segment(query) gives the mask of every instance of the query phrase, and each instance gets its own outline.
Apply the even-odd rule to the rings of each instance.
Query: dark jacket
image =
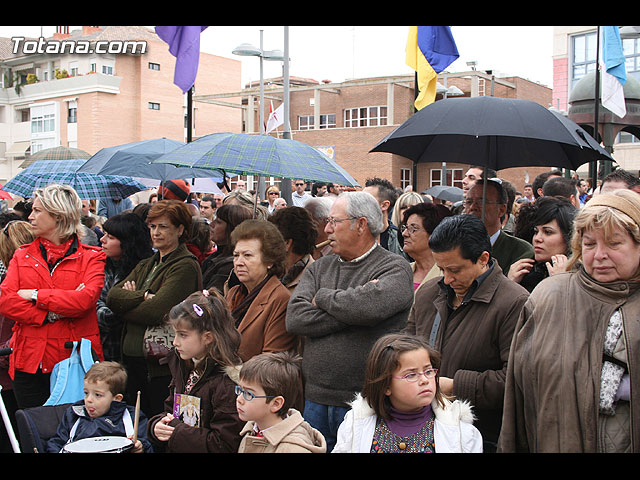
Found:
[[[49,439],[47,446],[47,453],[59,453],[64,446],[69,440],[70,432],[76,421],[80,420],[74,436],[73,441],[88,438],[108,436],[127,436],[123,419],[125,408],[129,411],[131,422],[135,423],[135,407],[129,406],[124,402],[112,401],[110,410],[104,415],[95,419],[89,416],[84,407],[84,399],[70,406],[65,413],[54,436]],[[143,453],[153,453],[153,448],[146,436],[147,424],[147,418],[140,411],[137,438],[143,444]]]
[[[436,317],[440,315],[440,325],[433,345],[443,356],[439,376],[453,378],[453,393],[456,397],[470,402],[478,419],[475,424],[485,440],[496,443],[500,431],[507,364],[513,332],[520,313],[529,295],[524,288],[506,277],[495,260],[492,268],[469,299],[465,299],[461,306],[454,310],[448,306],[447,291],[442,277],[432,279],[418,289],[413,308],[409,316],[405,333],[417,335],[429,340]]]
[[[165,402],[165,412],[151,418],[148,425],[148,435],[152,442],[165,445],[167,453],[237,453],[241,439],[240,433],[245,423],[239,418],[236,408],[235,382],[231,377],[237,379],[238,369],[222,367],[211,359],[207,359],[204,373],[193,387],[189,395],[200,397],[200,427],[190,426],[175,418],[168,424],[176,428],[168,442],[160,442],[153,433],[155,424],[167,414],[173,412],[174,394],[181,394],[185,392],[185,385],[190,372],[185,361],[181,360],[173,348],[169,357],[169,365],[172,375],[172,381],[169,387],[171,393]]]
[[[127,277],[115,285],[108,293],[106,305],[124,321],[123,331],[122,354],[132,357],[143,357],[143,338],[147,327],[161,324],[172,307],[179,303],[192,293],[202,289],[202,283],[200,267],[196,257],[189,252],[183,242],[176,249],[165,257],[153,273],[154,267],[160,260],[158,251],[147,259],[142,260]],[[168,375],[168,369],[149,359],[148,364],[150,376]],[[134,280],[137,291],[129,291],[122,288],[124,282]],[[153,298],[144,300],[145,291],[155,294]],[[152,274],[147,287],[144,282]]]
[[[509,273],[510,266],[518,260],[525,258],[534,258],[534,250],[532,245],[525,240],[508,234],[503,231],[501,231],[498,237],[492,246],[491,256],[497,260],[505,275]]]
[[[209,289],[214,287],[222,294],[224,294],[224,285],[228,278],[233,268],[233,256],[223,254],[222,251],[217,251],[206,258],[201,264],[203,281],[204,288]]]

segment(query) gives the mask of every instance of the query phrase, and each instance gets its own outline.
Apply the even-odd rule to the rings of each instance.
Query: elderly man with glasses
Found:
[[[491,241],[491,254],[497,261],[506,276],[511,265],[518,260],[525,258],[534,258],[533,246],[525,240],[510,235],[502,231],[502,224],[501,219],[506,214],[508,199],[506,190],[502,186],[502,180],[493,177],[486,182],[486,194],[484,204],[484,223]],[[469,191],[464,201],[466,214],[470,214],[482,219],[482,215],[484,184],[484,180],[479,180]]]
[[[377,200],[369,193],[363,191],[342,193],[332,205],[325,229],[332,249],[332,254],[319,258],[310,266],[293,293],[287,310],[286,323],[289,332],[304,338],[303,370],[305,398],[304,416],[307,421],[324,435],[327,442],[327,451],[331,451],[335,442],[337,430],[355,394],[362,389],[367,354],[377,339],[383,335],[404,328],[413,300],[413,276],[409,263],[403,258],[381,247],[376,240],[383,228],[382,212]]]

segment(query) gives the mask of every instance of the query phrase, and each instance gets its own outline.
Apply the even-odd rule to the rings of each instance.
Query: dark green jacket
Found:
[[[504,274],[507,276],[510,266],[518,260],[525,258],[534,258],[534,250],[532,245],[525,240],[510,235],[502,231],[492,246],[492,257],[497,260]]]
[[[183,242],[178,248],[169,254],[159,264],[160,258],[158,251],[151,257],[141,261],[126,278],[115,285],[109,292],[107,298],[107,306],[124,321],[122,352],[125,356],[139,357],[143,356],[143,337],[147,327],[161,324],[172,307],[179,303],[192,293],[202,289],[202,277],[199,264],[195,256],[189,252]],[[153,376],[160,374],[169,374],[166,366],[159,369],[150,360],[149,365],[149,373]],[[135,281],[136,291],[129,291],[121,288],[126,281]],[[145,291],[155,294],[153,298],[144,300]],[[149,275],[148,285],[144,285]],[[157,268],[153,271],[157,263]]]

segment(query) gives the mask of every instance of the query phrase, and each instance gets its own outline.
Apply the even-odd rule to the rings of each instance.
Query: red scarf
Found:
[[[48,264],[52,265],[57,261],[62,258],[69,249],[74,239],[73,235],[71,238],[64,242],[59,245],[55,244],[52,242],[43,238],[40,239],[40,242],[44,247],[48,257],[44,259]]]

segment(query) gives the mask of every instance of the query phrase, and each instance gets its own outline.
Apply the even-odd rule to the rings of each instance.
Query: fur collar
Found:
[[[473,413],[471,404],[468,401],[458,400],[449,401],[451,400],[444,399],[445,406],[443,409],[435,400],[431,405],[437,420],[445,424],[456,425],[461,422],[473,424],[475,417]],[[364,418],[375,415],[375,412],[365,399],[363,399],[360,393],[357,393],[353,401],[348,404],[350,406],[356,419]]]

